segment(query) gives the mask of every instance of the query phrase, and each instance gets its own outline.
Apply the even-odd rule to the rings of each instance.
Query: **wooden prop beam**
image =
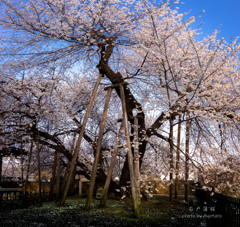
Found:
[[[101,148],[103,136],[105,124],[106,121],[108,108],[111,94],[112,90],[112,88],[109,88],[108,91],[103,113],[102,120],[100,127],[99,135],[97,143],[96,155],[95,156],[94,163],[91,176],[90,184],[87,198],[85,206],[86,211],[87,210],[91,209],[90,208],[92,197],[93,192],[95,184],[96,175],[97,173],[97,169],[100,157]]]
[[[138,120],[137,115],[134,119],[134,172],[135,176],[136,190],[137,195],[136,196],[138,206],[140,207],[141,202],[140,191],[140,173],[139,152],[139,144],[138,139],[139,141],[138,134]]]
[[[123,118],[124,120],[125,134],[127,142],[127,147],[128,151],[127,155],[128,159],[129,171],[131,187],[132,196],[133,200],[134,216],[137,218],[141,217],[140,216],[140,204],[138,204],[137,193],[136,185],[135,180],[134,170],[133,163],[133,157],[131,147],[130,137],[129,133],[128,120],[126,106],[125,98],[124,89],[122,85],[120,85],[120,93],[122,102]]]
[[[186,137],[185,141],[186,139],[185,152],[185,199],[186,205],[189,205],[189,148],[190,132],[190,115],[188,111],[186,114]]]
[[[40,206],[42,206],[42,192],[41,188],[42,190],[41,179],[41,171],[40,156],[40,152],[39,137],[39,133],[37,136],[37,152],[38,168],[38,177],[39,183],[38,181],[39,185],[39,192]]]
[[[106,198],[107,200],[107,195],[111,179],[113,170],[117,155],[118,149],[123,132],[123,123],[122,121],[120,128],[118,136],[117,135],[116,145],[115,145],[112,157],[110,165],[108,170],[107,177],[104,187],[103,192],[102,198],[100,202],[100,207],[104,207],[105,206]]]
[[[104,88],[104,90],[108,90],[109,88],[113,88],[117,87],[121,85],[126,85],[129,83],[125,82],[120,82],[122,83],[117,83],[110,86]]]
[[[28,181],[30,169],[32,156],[33,146],[33,140],[31,140],[30,150],[28,160],[27,170],[26,174],[25,191],[26,192],[28,184]]]
[[[0,186],[1,188],[1,184],[2,170],[2,155],[0,153]],[[0,199],[1,201],[1,197]]]
[[[70,165],[68,173],[65,175],[67,179],[66,181],[66,185],[63,192],[62,198],[60,202],[60,206],[62,206],[65,202],[66,198],[69,188],[75,164],[76,164],[77,159],[80,149],[80,147],[83,136],[87,122],[94,99],[96,95],[97,90],[100,83],[101,77],[102,79],[102,74],[99,74],[98,78],[96,83],[92,94],[88,106],[83,122],[82,126],[77,142],[72,159]]]
[[[181,139],[180,141],[181,137],[181,123],[182,119],[181,118],[181,114],[179,114],[178,117],[178,127],[177,142],[176,159],[176,169],[175,186],[175,199],[179,198],[178,197],[179,187],[179,169],[180,157],[180,153]]]
[[[59,201],[60,193],[60,176],[61,172],[60,165],[60,152],[57,151],[57,160],[56,158],[57,164],[57,175],[56,190],[56,200]]]
[[[55,182],[56,173],[57,159],[57,151],[55,151],[54,156],[54,161],[52,169],[52,177],[50,189],[49,196],[49,200],[52,200],[54,190]]]

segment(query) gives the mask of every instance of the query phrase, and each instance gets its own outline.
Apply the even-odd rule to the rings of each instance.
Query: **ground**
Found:
[[[17,227],[24,226],[71,226],[71,227],[78,226],[97,226],[95,227],[108,226],[161,226],[206,226],[202,220],[193,218],[186,218],[186,214],[189,214],[189,208],[187,208],[179,201],[172,204],[168,202],[168,197],[149,199],[146,201],[142,201],[142,214],[141,218],[137,220],[132,217],[131,201],[128,199],[118,201],[116,200],[108,200],[105,208],[98,208],[99,200],[93,200],[92,202],[91,211],[84,211],[85,199],[76,197],[74,198],[68,198],[64,207],[59,207],[53,202],[45,202],[42,207],[35,205],[27,208],[7,210],[0,213],[0,226],[2,227],[19,226]]]

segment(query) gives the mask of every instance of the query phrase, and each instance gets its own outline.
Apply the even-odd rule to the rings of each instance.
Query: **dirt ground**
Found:
[[[168,201],[168,197],[154,198],[142,201],[142,214],[140,219],[133,219],[132,212],[131,200],[127,199],[123,200],[108,200],[105,208],[98,208],[99,200],[93,200],[90,211],[84,211],[85,199],[76,197],[74,198],[68,198],[64,207],[59,207],[55,202],[45,202],[42,207],[35,205],[27,208],[7,210],[8,211],[2,211],[0,215],[0,227],[21,226],[68,226],[81,226],[95,227],[107,226],[111,227],[120,226],[172,226],[206,226],[203,220],[189,217],[190,213],[189,208],[186,208],[181,200],[170,203]]]

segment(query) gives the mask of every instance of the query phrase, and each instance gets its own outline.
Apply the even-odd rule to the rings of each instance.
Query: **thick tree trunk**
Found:
[[[128,120],[131,124],[132,125],[134,124],[133,109],[139,110],[138,111],[138,120],[139,136],[139,140],[142,144],[139,146],[140,160],[140,167],[142,158],[144,155],[147,143],[144,138],[146,136],[145,131],[145,116],[140,103],[137,101],[127,86],[124,86],[125,101],[126,105],[126,109]],[[108,63],[109,58],[110,58],[113,51],[113,46],[110,42],[108,46],[105,50],[105,47],[102,47],[102,53],[101,58],[97,67],[98,68],[100,73],[104,75],[111,81],[113,85],[115,84],[122,83],[124,80],[122,76],[119,72],[115,73],[113,71],[109,66]],[[120,180],[120,186],[125,186],[127,181],[129,181],[129,172],[128,159],[129,159],[128,155],[127,155],[122,172]],[[120,98],[121,98],[119,85],[114,88]]]
[[[141,143],[139,146],[140,162],[139,160],[140,167],[146,150],[146,146],[148,142],[145,138],[146,136],[150,137],[155,134],[157,129],[159,129],[166,119],[166,114],[163,112],[146,131],[145,120],[145,115],[142,109],[141,105],[136,99],[127,86],[124,86],[124,90],[126,107],[128,120],[132,125],[134,124],[133,119],[134,119],[133,114],[133,109],[138,110],[138,120],[139,136],[139,140]],[[110,39],[107,47],[103,46],[99,46],[101,50],[101,58],[97,67],[99,69],[99,73],[106,76],[112,83],[113,85],[124,82],[123,76],[118,72],[116,73],[109,67],[108,62],[113,52],[114,46]],[[128,154],[122,170],[120,181],[120,186],[125,186],[127,181],[129,181],[129,169]],[[118,85],[114,89],[120,98],[120,90]],[[179,114],[176,112],[172,113],[173,117],[177,116]],[[160,137],[166,141],[169,139],[162,136]],[[131,132],[133,131],[131,128]]]
[[[189,179],[189,147],[190,131],[190,117],[189,112],[187,112],[186,117],[186,140],[185,157],[185,201],[188,206],[189,202],[189,181],[188,183]]]
[[[176,200],[178,198],[179,182],[179,169],[180,155],[180,151],[181,135],[181,114],[179,114],[178,121],[178,126],[177,143],[176,160],[176,170],[175,187],[175,196]]]

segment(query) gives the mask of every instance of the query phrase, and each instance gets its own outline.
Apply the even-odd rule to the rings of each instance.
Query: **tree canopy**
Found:
[[[239,157],[240,86],[239,73],[239,43],[237,39],[228,44],[224,39],[217,39],[217,31],[200,40],[196,38],[200,32],[190,26],[196,21],[194,17],[189,18],[178,12],[177,2],[168,1],[128,0],[121,1],[117,0],[37,0],[0,0],[1,55],[0,74],[1,97],[0,118],[2,147],[14,144],[18,146],[23,141],[27,148],[31,140],[37,141],[39,135],[42,146],[49,147],[49,151],[58,150],[63,154],[62,162],[66,164],[66,159],[71,160],[77,134],[80,130],[91,92],[98,74],[104,75],[90,115],[78,161],[79,172],[88,175],[96,147],[98,131],[100,126],[105,94],[104,86],[125,82],[129,83],[124,88],[128,119],[130,123],[130,133],[134,132],[134,116],[138,116],[138,134],[140,157],[140,162],[153,164],[151,155],[154,151],[163,158],[158,169],[168,169],[169,158],[168,143],[173,143],[173,150],[177,149],[176,135],[171,140],[169,119],[173,119],[175,129],[179,122],[175,121],[179,115],[190,114],[191,127],[190,140],[191,147],[190,156],[192,167],[200,171],[205,164],[221,159],[222,163],[231,155]],[[115,87],[111,100],[102,146],[102,167],[104,172],[120,126],[116,122],[122,115],[119,87]],[[129,176],[125,149],[126,145],[124,138],[119,159],[121,163],[118,173],[121,177],[120,186],[125,186]],[[181,141],[181,158],[184,154],[183,135]],[[131,136],[132,148],[134,148],[134,138]],[[185,116],[182,121],[187,121]]]

